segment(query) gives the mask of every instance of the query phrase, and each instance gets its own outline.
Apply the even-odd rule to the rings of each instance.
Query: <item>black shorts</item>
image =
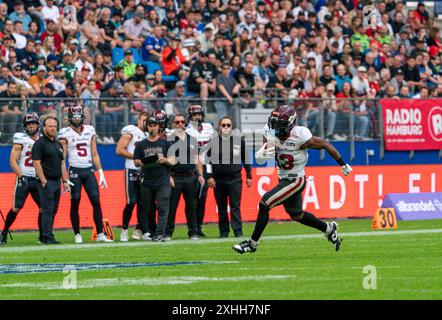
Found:
[[[279,181],[278,185],[263,195],[262,200],[270,209],[282,204],[287,212],[291,217],[302,214],[302,193],[305,187],[306,181],[304,176],[291,179],[283,179]]]
[[[14,196],[13,207],[18,209],[22,209],[29,194],[31,194],[31,196],[39,208],[41,207],[40,199],[37,187],[37,182],[38,184],[37,178],[33,177],[26,177],[26,184],[24,185],[18,182],[18,177],[16,180],[15,185]]]
[[[140,198],[140,172],[139,170],[129,169],[125,169],[125,181],[126,203],[129,204],[137,204]]]
[[[81,192],[82,186],[90,198],[99,196],[99,189],[97,181],[92,167],[88,168],[83,168],[69,167],[68,171],[69,173],[69,180],[75,185],[71,187],[71,199],[76,200],[81,199]]]

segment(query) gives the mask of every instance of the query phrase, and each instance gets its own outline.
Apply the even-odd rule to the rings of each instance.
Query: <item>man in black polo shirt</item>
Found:
[[[174,154],[177,160],[177,164],[171,168],[171,175],[170,182],[172,187],[170,199],[169,213],[166,230],[166,237],[172,237],[174,230],[176,213],[181,195],[183,194],[185,205],[185,211],[188,229],[188,235],[191,240],[198,240],[198,230],[196,214],[196,175],[200,184],[204,187],[205,181],[203,175],[203,168],[198,155],[198,147],[196,139],[191,137],[185,130],[186,121],[184,115],[178,114],[174,116],[172,124],[174,131],[167,139],[173,143],[171,147],[171,153]]]
[[[39,182],[37,186],[40,198],[42,211],[42,218],[41,222],[42,228],[42,235],[39,242],[46,244],[56,244],[60,243],[55,238],[53,234],[53,228],[54,218],[58,209],[60,197],[60,180],[62,176],[62,172],[63,150],[61,145],[56,138],[58,127],[57,117],[49,116],[43,122],[43,136],[34,143],[32,150],[32,157],[33,163]],[[69,192],[69,185],[67,180],[63,181],[64,190]]]
[[[134,163],[136,167],[141,167],[142,178],[141,179],[141,213],[139,217],[139,222],[143,235],[142,240],[152,240],[156,242],[162,242],[166,241],[165,232],[169,208],[170,192],[171,192],[169,167],[173,165],[175,160],[174,157],[168,157],[168,151],[171,144],[165,139],[161,139],[159,134],[160,128],[160,120],[154,114],[145,121],[145,130],[148,134],[148,138],[138,143],[135,148],[134,153]],[[151,203],[155,203],[158,210],[158,222],[156,226],[155,208]]]

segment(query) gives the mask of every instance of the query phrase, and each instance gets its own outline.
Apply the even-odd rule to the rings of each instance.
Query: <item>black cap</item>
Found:
[[[397,70],[395,75],[403,75],[403,70],[401,69],[399,69]]]
[[[15,6],[19,5],[23,5],[23,2],[21,1],[15,1],[13,5]]]
[[[172,12],[176,13],[175,9],[172,5],[171,7],[167,7],[166,10],[167,14],[169,12]]]
[[[53,90],[55,90],[55,88],[53,84],[51,83],[47,83],[45,86],[45,88]]]
[[[133,54],[132,49],[129,48],[124,51],[124,55],[132,55]]]
[[[177,36],[176,36],[171,39],[174,41],[180,41],[181,43],[181,38]]]
[[[74,82],[71,81],[66,84],[66,89],[70,89],[74,91],[76,91],[76,87],[74,83]]]

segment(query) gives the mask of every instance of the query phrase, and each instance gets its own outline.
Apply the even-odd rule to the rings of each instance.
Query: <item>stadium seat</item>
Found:
[[[115,65],[119,62],[124,59],[124,52],[123,48],[119,47],[117,47],[112,49],[112,61],[113,65]]]

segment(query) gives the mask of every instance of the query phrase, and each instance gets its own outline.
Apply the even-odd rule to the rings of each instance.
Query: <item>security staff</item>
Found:
[[[243,164],[246,171],[247,181],[247,187],[251,187],[252,183],[251,168],[250,161],[244,137],[231,131],[234,127],[234,120],[229,117],[222,117],[218,124],[218,137],[212,139],[208,147],[207,155],[209,163],[208,168],[209,176],[208,183],[209,187],[213,188],[218,209],[219,217],[219,225],[220,237],[224,238],[228,237],[230,231],[227,210],[227,201],[230,205],[231,226],[236,238],[243,236],[240,208],[242,185],[242,179],[241,170]]]
[[[153,113],[145,122],[145,130],[148,134],[147,138],[137,144],[134,151],[134,163],[136,167],[141,167],[142,176],[141,183],[141,207],[142,213],[139,218],[139,223],[143,234],[142,239],[158,242],[162,242],[166,241],[165,232],[169,208],[170,194],[171,188],[169,167],[175,164],[175,157],[168,157],[168,151],[171,144],[165,139],[161,139],[159,135],[160,127],[160,121]],[[155,227],[155,209],[152,205],[155,201],[158,212],[158,223]]]
[[[196,216],[196,179],[203,187],[205,183],[203,175],[203,169],[198,153],[198,148],[195,139],[190,136],[184,129],[186,123],[184,115],[176,114],[172,122],[173,132],[168,136],[168,140],[172,142],[171,151],[175,156],[177,160],[177,164],[171,168],[171,174],[170,183],[172,187],[170,200],[169,213],[166,230],[166,237],[172,237],[174,230],[176,213],[181,195],[183,194],[185,205],[185,212],[187,221],[188,235],[191,240],[199,240]]]
[[[32,150],[32,157],[33,163],[39,182],[37,185],[42,209],[42,234],[40,242],[46,244],[56,244],[60,243],[55,238],[53,232],[53,225],[55,216],[57,212],[60,198],[60,180],[62,177],[62,163],[64,160],[62,147],[60,143],[56,138],[58,127],[58,121],[56,117],[52,116],[47,116],[43,122],[43,134],[41,138],[34,143]],[[65,192],[71,191],[67,180],[63,180],[63,184]]]

